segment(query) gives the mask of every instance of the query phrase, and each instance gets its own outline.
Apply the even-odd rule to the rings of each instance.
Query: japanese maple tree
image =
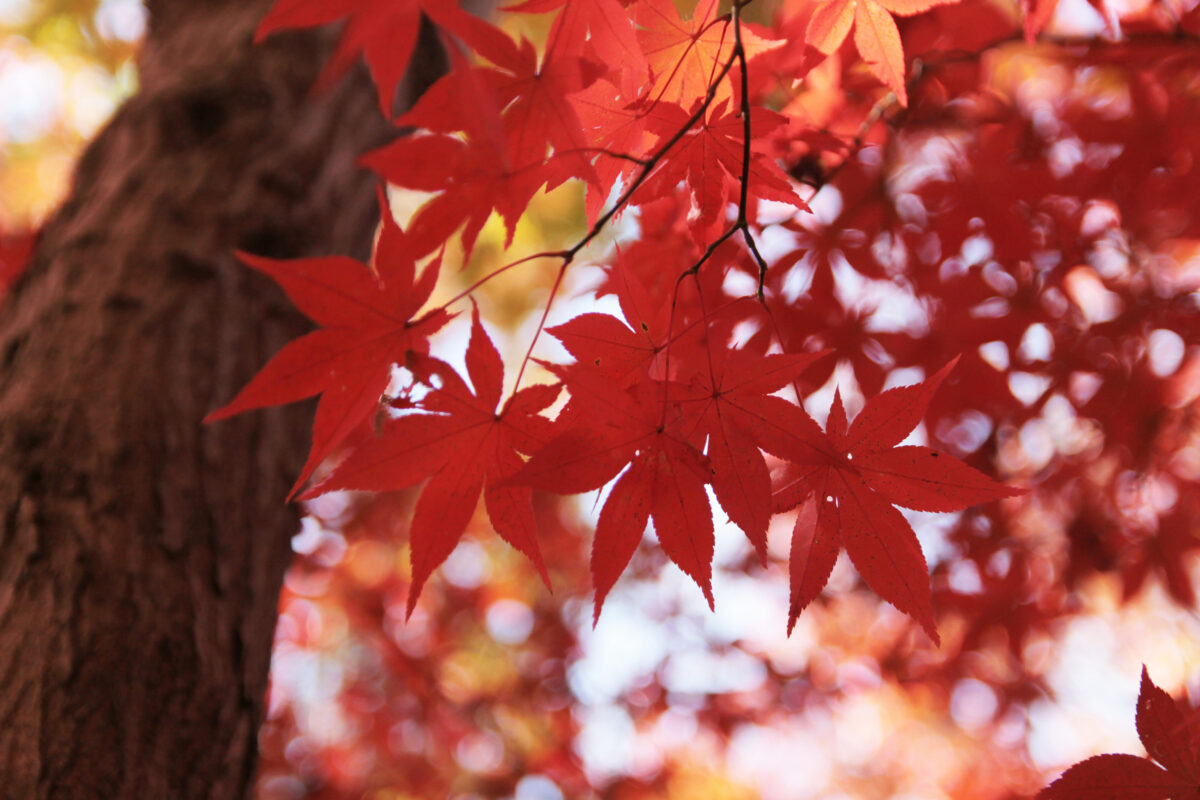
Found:
[[[394,188],[426,194],[401,225],[382,202],[381,233],[370,265],[335,257],[278,262],[243,253],[245,263],[276,281],[320,329],[286,346],[242,392],[209,419],[319,394],[311,453],[295,487],[309,500],[338,490],[417,491],[407,530],[405,617],[469,528],[480,501],[494,532],[528,558],[548,587],[573,570],[543,548],[538,497],[598,492],[589,559],[594,624],[652,528],[662,554],[694,582],[710,608],[722,602],[713,585],[715,546],[725,520],[745,534],[760,573],[771,568],[788,529],[789,634],[808,609],[828,602],[825,591],[843,549],[862,582],[950,652],[920,663],[911,640],[892,655],[910,674],[950,681],[971,675],[971,653],[993,645],[1010,681],[1005,702],[1023,702],[1047,688],[1026,662],[1025,646],[1074,611],[1066,594],[1097,573],[1117,575],[1129,599],[1157,572],[1180,605],[1195,606],[1187,562],[1200,541],[1187,525],[1196,502],[1195,401],[1200,394],[1196,263],[1200,218],[1190,204],[1200,149],[1200,63],[1195,59],[1197,8],[1169,0],[1120,11],[1101,3],[1104,36],[1064,38],[1052,24],[1054,4],[856,0],[698,0],[529,0],[509,7],[502,25],[429,0],[279,0],[258,34],[347,18],[329,75],[361,52],[375,77],[385,115],[423,18],[441,34],[451,70],[395,123],[409,132],[361,159]],[[1091,797],[1118,783],[1151,798],[1195,790],[1194,745],[1144,674],[1138,731],[1161,768],[1134,757],[1101,756],[1069,771],[1044,797]],[[489,267],[470,281],[441,268],[448,252],[479,260],[479,242],[508,249],[531,203],[564,184],[584,192],[572,243]],[[488,319],[490,283],[517,270],[536,273],[548,290],[512,360]],[[943,552],[931,557],[918,512],[947,513]],[[1067,556],[1050,555],[1033,528],[1052,519]],[[596,302],[573,316],[562,311],[568,289]],[[457,350],[438,331],[470,323]],[[533,18],[545,33],[538,45],[525,35]],[[486,232],[494,214],[504,233]]]

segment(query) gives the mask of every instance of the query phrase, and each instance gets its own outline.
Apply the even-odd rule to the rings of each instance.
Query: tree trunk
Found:
[[[72,195],[41,234],[30,269],[0,313],[0,798],[246,799],[251,793],[278,596],[298,519],[283,500],[308,448],[311,405],[266,411],[205,428],[202,415],[229,399],[279,347],[308,326],[271,282],[235,262],[234,248],[276,257],[337,253],[367,257],[377,216],[371,176],[355,168],[357,155],[389,137],[364,74],[319,97],[309,90],[330,41],[308,34],[282,35],[257,48],[249,40],[269,0],[151,0],[151,25],[141,61],[142,88],[88,149],[79,164]],[[442,59],[431,36],[416,56],[433,76]]]

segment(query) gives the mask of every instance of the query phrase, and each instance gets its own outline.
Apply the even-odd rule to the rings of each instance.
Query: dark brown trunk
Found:
[[[366,257],[377,218],[372,178],[354,167],[358,154],[389,137],[368,82],[361,75],[324,96],[309,92],[326,44],[308,34],[282,35],[262,47],[250,47],[250,35],[268,0],[151,1],[152,22],[141,64],[142,87],[82,157],[71,197],[42,233],[29,272],[0,312],[0,798],[245,799],[251,791],[278,595],[297,518],[283,500],[308,446],[311,406],[275,409],[204,428],[199,419],[229,398],[281,345],[308,326],[272,283],[235,262],[234,248],[277,257],[332,253]],[[435,45],[417,54],[427,65],[438,61]]]

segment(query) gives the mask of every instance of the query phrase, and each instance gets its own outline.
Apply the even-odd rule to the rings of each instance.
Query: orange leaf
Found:
[[[826,55],[830,55],[838,49],[848,34],[854,20],[856,4],[855,0],[833,0],[816,8],[808,24],[805,35],[805,41]]]
[[[901,105],[908,105],[904,78],[905,72],[904,56],[899,32],[893,19],[886,9],[874,0],[859,0],[855,12],[855,44],[860,54],[873,74],[896,93]]]
[[[902,16],[912,16],[927,11],[935,6],[955,4],[960,0],[877,0],[878,4],[892,14]]]
[[[649,96],[653,99],[674,102],[686,108],[705,95],[710,82],[720,71],[733,52],[734,34],[727,20],[717,18],[718,0],[701,0],[689,20],[682,20],[671,0],[643,0],[635,9],[635,18],[639,26],[638,37],[654,79]],[[784,44],[783,40],[770,40],[754,33],[748,25],[742,24],[742,40],[747,60]],[[729,83],[722,82],[715,95],[717,101],[729,97]]]

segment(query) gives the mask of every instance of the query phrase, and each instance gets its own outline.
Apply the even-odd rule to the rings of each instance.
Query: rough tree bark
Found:
[[[205,428],[198,420],[229,398],[282,344],[307,326],[272,284],[234,261],[233,248],[279,257],[332,253],[367,256],[377,218],[372,178],[354,167],[357,155],[390,136],[364,74],[319,97],[309,91],[328,41],[299,33],[252,49],[249,37],[270,0],[150,0],[151,25],[140,63],[141,89],[88,149],[79,165],[71,197],[42,232],[30,270],[0,312],[0,795],[15,800],[101,798],[244,798],[250,795],[278,597],[297,515],[283,501],[306,450],[312,408],[273,410]],[[441,61],[432,36],[417,57],[432,77]]]

